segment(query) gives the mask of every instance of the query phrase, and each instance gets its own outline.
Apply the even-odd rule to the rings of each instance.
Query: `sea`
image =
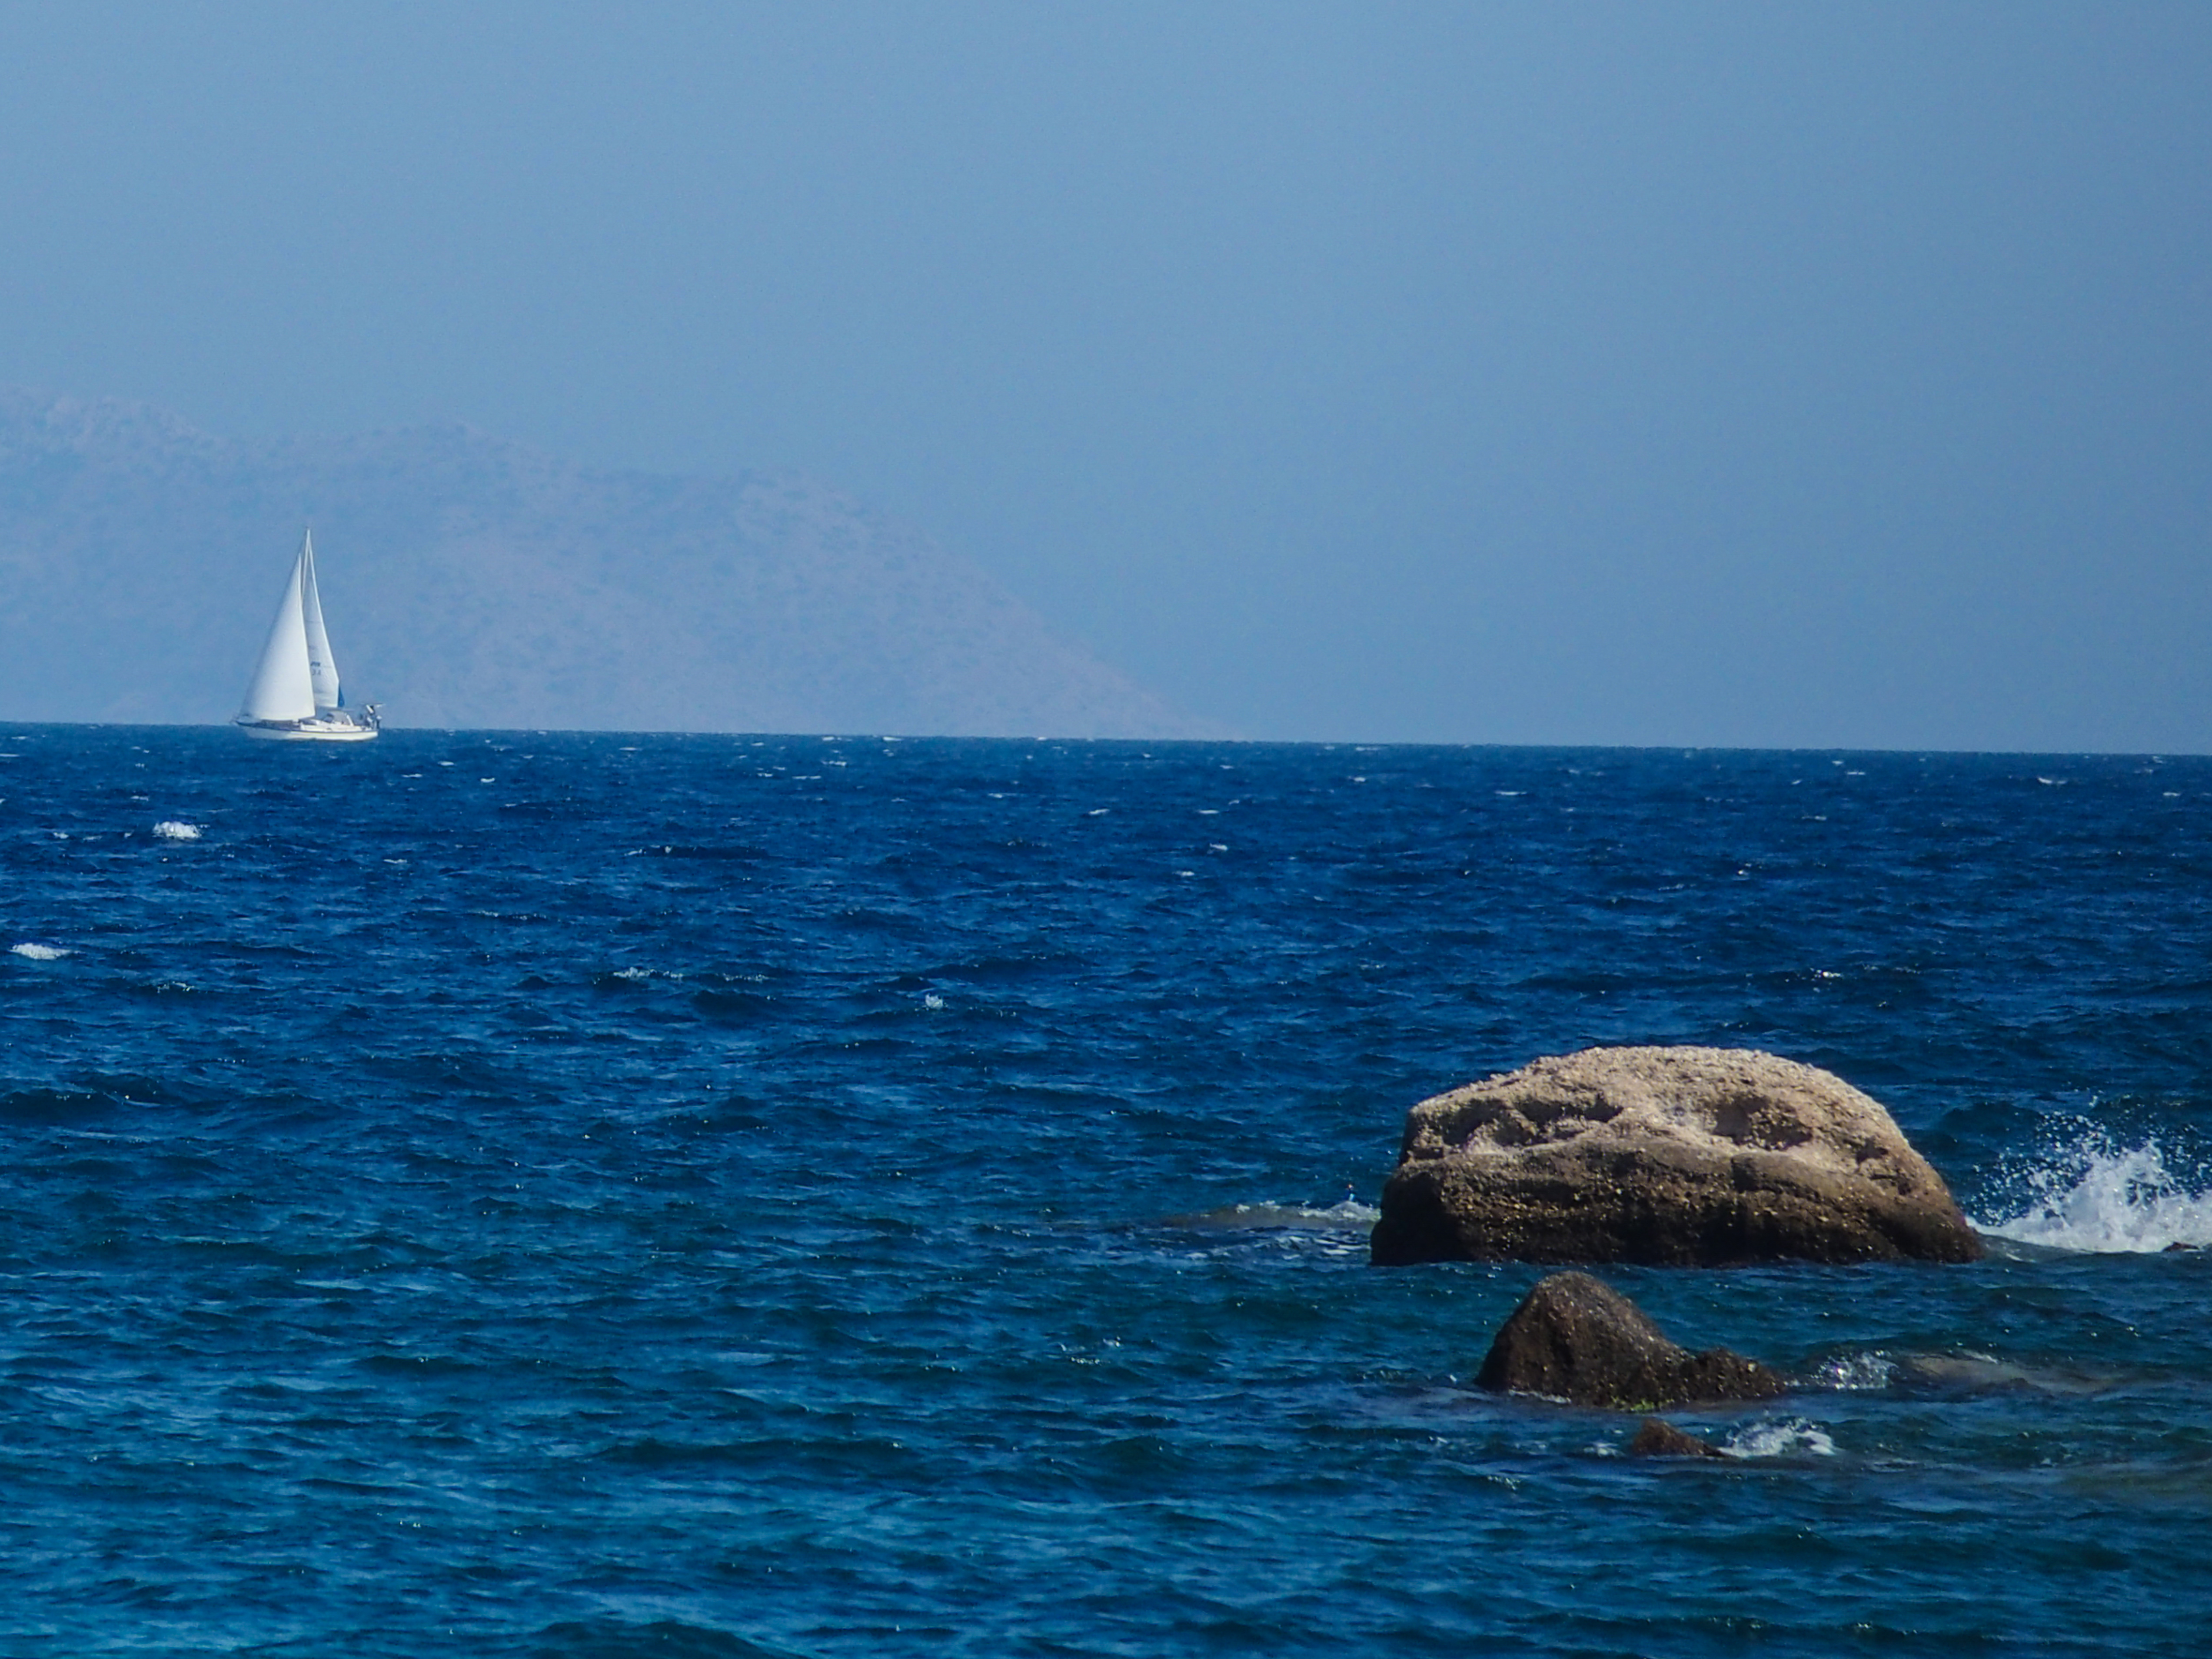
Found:
[[[2212,762],[2207,758],[413,732],[356,746],[254,744],[226,730],[0,725],[0,1655],[796,1656],[2203,1654],[2212,1640]],[[1473,1380],[1497,1327],[1545,1270],[1516,1263],[1371,1267],[1366,1242],[1410,1105],[1443,1089],[1584,1045],[1656,1042],[1754,1047],[1830,1069],[1879,1098],[1949,1182],[1990,1246],[1980,1264],[1595,1269],[1688,1346],[1729,1346],[1790,1374],[1783,1400],[1668,1414],[1723,1457],[1630,1458],[1636,1419],[1481,1392]]]

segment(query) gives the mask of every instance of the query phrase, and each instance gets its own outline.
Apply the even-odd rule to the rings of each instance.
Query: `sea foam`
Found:
[[[12,954],[35,961],[51,961],[58,959],[70,954],[69,950],[32,942],[17,943],[10,948]]]
[[[1888,1389],[1895,1380],[1898,1366],[1888,1356],[1878,1350],[1834,1355],[1821,1364],[1813,1373],[1812,1380],[1820,1386],[1847,1393]]]
[[[2041,1248],[2095,1253],[2155,1253],[2174,1247],[2212,1246],[2212,1190],[2197,1188],[2168,1167],[2166,1152],[2154,1137],[2131,1147],[2121,1146],[2094,1130],[2046,1164],[2023,1170],[2011,1184],[2011,1194],[1992,1218],[1974,1220],[1978,1231],[1993,1237]]]
[[[194,841],[202,838],[203,831],[200,826],[187,822],[174,820],[163,820],[153,825],[153,834],[159,838],[178,841]]]
[[[1836,1454],[1834,1440],[1826,1431],[1802,1418],[1763,1419],[1747,1425],[1729,1434],[1717,1448],[1726,1456],[1748,1459],[1802,1455],[1828,1456]]]
[[[1381,1210],[1349,1194],[1333,1205],[1267,1202],[1234,1205],[1170,1219],[1171,1224],[1208,1230],[1245,1231],[1293,1230],[1321,1232],[1364,1231],[1380,1219]]]

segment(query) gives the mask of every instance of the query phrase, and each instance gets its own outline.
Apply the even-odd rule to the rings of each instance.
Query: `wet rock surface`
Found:
[[[1410,1109],[1398,1166],[1386,1186],[1370,1250],[1378,1266],[1453,1259],[1726,1266],[1793,1259],[1829,1262],[1978,1260],[1983,1246],[1945,1184],[1877,1102],[1828,1072],[1759,1051],[1688,1047],[1599,1048],[1552,1058],[1424,1101]]]
[[[1629,1455],[1642,1457],[1681,1457],[1710,1459],[1723,1458],[1727,1455],[1711,1443],[1662,1419],[1647,1416],[1626,1448]]]
[[[1579,1405],[1648,1412],[1672,1405],[1771,1399],[1786,1390],[1785,1378],[1761,1364],[1721,1348],[1692,1352],[1669,1340],[1630,1299],[1587,1273],[1565,1273],[1548,1276],[1534,1287],[1500,1328],[1476,1378],[1480,1386],[1494,1391],[1532,1394]]]

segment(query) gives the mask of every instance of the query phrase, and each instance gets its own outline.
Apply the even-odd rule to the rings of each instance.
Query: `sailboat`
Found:
[[[377,737],[380,726],[376,706],[369,703],[357,713],[346,708],[319,603],[310,532],[305,536],[236,723],[251,738],[267,740],[362,741]]]

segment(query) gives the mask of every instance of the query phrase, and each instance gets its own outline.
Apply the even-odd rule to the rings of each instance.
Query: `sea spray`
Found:
[[[2212,1246],[2212,1185],[2201,1174],[2170,1167],[2168,1149],[2154,1136],[2125,1146],[2094,1126],[2084,1126],[2077,1137],[2051,1147],[2044,1158],[2014,1168],[2001,1183],[1988,1218],[1975,1221],[1980,1231],[1990,1236],[2042,1248],[2093,1253],[2155,1253],[2172,1248]]]

